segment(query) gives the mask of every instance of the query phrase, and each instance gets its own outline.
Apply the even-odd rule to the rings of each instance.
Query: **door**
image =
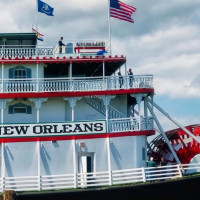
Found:
[[[92,175],[90,174],[86,174],[89,173],[93,172],[94,168],[94,154],[92,153],[80,153],[78,156],[78,171],[80,179],[79,178],[81,187],[87,187],[88,184],[90,184],[92,179],[91,178]]]

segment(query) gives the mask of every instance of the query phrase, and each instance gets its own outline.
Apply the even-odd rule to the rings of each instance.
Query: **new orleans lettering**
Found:
[[[75,123],[66,123],[44,124],[40,124],[34,125],[36,124],[26,125],[7,125],[9,126],[4,125],[0,126],[0,137],[3,136],[25,136],[50,135],[54,135],[73,134],[94,133],[99,132],[97,133],[105,132],[105,123],[103,122],[91,122],[85,123],[87,122],[82,122],[78,123],[74,122]]]

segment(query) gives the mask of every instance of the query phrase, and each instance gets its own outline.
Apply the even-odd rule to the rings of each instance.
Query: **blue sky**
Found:
[[[150,0],[146,1],[136,0],[121,0],[123,2],[136,7],[137,11],[133,16],[135,23],[133,24],[112,18],[111,21],[113,55],[126,55],[128,67],[132,67],[134,74],[153,74],[154,78],[155,98],[155,102],[171,115],[178,121],[184,125],[195,124],[200,122],[200,42],[200,11],[200,0],[170,0],[166,1]],[[54,8],[54,17],[45,16],[44,14],[38,12],[38,17],[39,31],[44,35],[44,42],[39,45],[55,45],[60,36],[64,36],[64,42],[71,39],[93,39],[108,40],[108,0],[43,0]],[[30,32],[32,27],[36,22],[36,0],[1,0],[0,5],[1,9],[0,28],[0,32]],[[168,130],[175,127],[161,118],[160,118],[163,123],[164,129]]]

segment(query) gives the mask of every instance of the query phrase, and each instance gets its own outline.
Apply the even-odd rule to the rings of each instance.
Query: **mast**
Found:
[[[110,50],[110,54],[112,55],[111,41],[111,25],[110,12],[110,0],[108,0],[108,18],[109,32],[109,36]]]

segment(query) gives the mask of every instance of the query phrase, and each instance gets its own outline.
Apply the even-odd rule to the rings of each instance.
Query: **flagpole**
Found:
[[[38,29],[38,0],[36,0],[36,31],[40,31]],[[37,47],[37,42],[36,45]]]
[[[108,0],[108,6],[109,10],[108,13],[108,17],[109,31],[109,35],[110,49],[110,53],[112,56],[112,52],[111,41],[111,25],[110,12],[110,0]]]

